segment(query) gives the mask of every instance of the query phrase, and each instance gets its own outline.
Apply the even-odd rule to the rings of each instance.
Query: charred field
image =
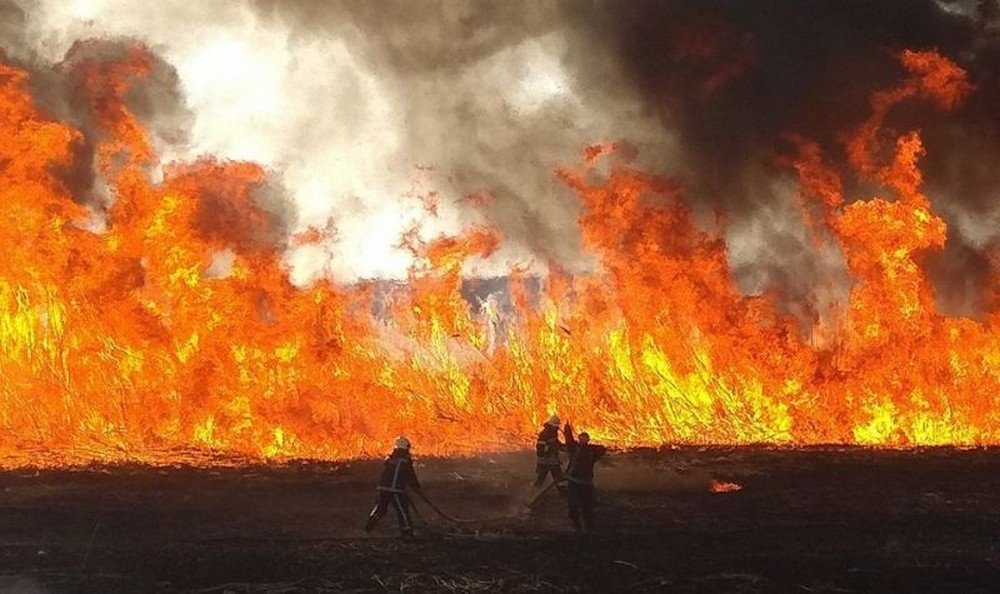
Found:
[[[904,449],[685,448],[617,453],[598,469],[599,529],[584,538],[570,531],[562,498],[553,490],[524,512],[532,461],[529,454],[507,454],[466,459],[420,458],[417,468],[427,493],[446,513],[464,518],[502,518],[478,524],[449,524],[419,502],[422,533],[412,542],[396,539],[393,516],[387,516],[373,535],[366,537],[360,528],[371,503],[379,462],[311,463],[206,468],[129,466],[4,471],[0,507],[0,588],[6,591],[231,591],[550,591],[665,590],[700,592],[765,591],[991,591],[1000,577],[1000,449]],[[736,482],[742,490],[711,493],[712,480]]]

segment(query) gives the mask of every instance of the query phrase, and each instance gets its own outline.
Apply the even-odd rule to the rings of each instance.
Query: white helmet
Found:
[[[410,442],[405,436],[400,436],[395,439],[394,446],[395,448],[404,450],[409,451],[411,446]]]
[[[547,420],[548,421],[544,424],[558,428],[560,425],[560,420],[558,416],[554,414]]]

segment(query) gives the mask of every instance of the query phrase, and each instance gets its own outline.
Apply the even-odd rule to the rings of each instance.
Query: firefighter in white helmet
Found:
[[[560,419],[554,413],[546,422],[538,435],[536,445],[536,475],[535,486],[539,487],[543,485],[549,473],[560,488],[563,481],[563,475],[559,451],[564,448],[559,441],[559,433]]]
[[[408,537],[413,535],[413,527],[410,512],[411,505],[407,491],[408,487],[420,492],[420,485],[414,470],[413,463],[410,453],[411,444],[407,438],[400,436],[395,441],[393,450],[385,461],[382,473],[376,491],[376,503],[371,511],[365,526],[366,533],[373,530],[389,507],[393,508],[402,536]]]

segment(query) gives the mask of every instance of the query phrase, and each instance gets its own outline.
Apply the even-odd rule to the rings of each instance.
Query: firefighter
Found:
[[[534,487],[541,487],[550,473],[557,485],[563,481],[563,476],[560,457],[559,427],[560,423],[558,416],[552,415],[547,421],[538,435],[536,446],[536,476]]]
[[[572,427],[567,423],[563,430],[566,446],[569,453],[569,460],[566,471],[567,488],[565,492],[567,499],[569,518],[577,530],[588,531],[593,528],[593,512],[595,503],[594,464],[605,455],[607,449],[603,446],[590,444],[589,433],[581,432],[578,439],[574,439]]]
[[[392,507],[396,516],[401,533],[405,537],[413,536],[413,526],[410,514],[411,503],[407,491],[408,487],[420,492],[420,485],[415,473],[410,452],[411,444],[407,438],[401,436],[395,440],[394,449],[385,461],[382,473],[376,490],[377,500],[365,525],[365,532],[372,532],[388,508]]]

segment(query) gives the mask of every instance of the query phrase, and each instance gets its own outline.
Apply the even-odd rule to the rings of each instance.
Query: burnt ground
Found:
[[[391,515],[370,538],[359,530],[370,504],[378,463],[306,464],[215,469],[126,467],[0,472],[0,591],[206,591],[533,591],[684,591],[699,592],[998,591],[1000,582],[1000,450],[952,450],[886,451],[823,449],[788,450],[717,448],[685,448],[618,454],[598,468],[600,530],[584,539],[570,531],[559,493],[552,489],[527,513],[517,513],[533,465],[528,453],[463,460],[420,459],[417,469],[436,504],[452,516],[505,519],[481,524],[449,524],[421,505],[425,530],[415,541],[399,541]],[[740,492],[712,493],[708,488],[710,477],[742,484]]]

